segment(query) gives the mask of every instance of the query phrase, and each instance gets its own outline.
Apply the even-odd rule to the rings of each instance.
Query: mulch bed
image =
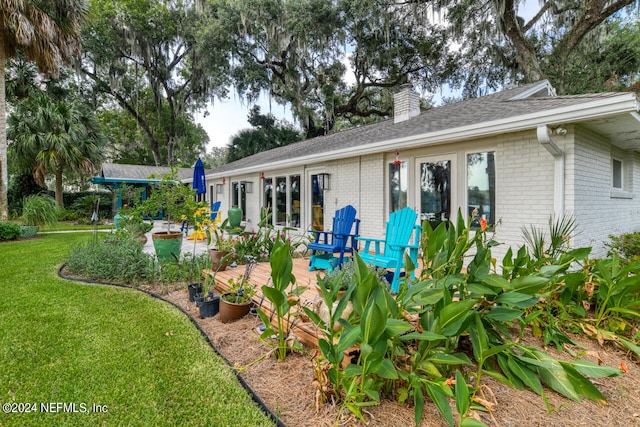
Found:
[[[303,352],[290,354],[285,361],[276,361],[272,354],[272,347],[258,339],[261,321],[254,315],[249,315],[242,319],[231,323],[222,323],[215,317],[200,320],[198,308],[189,300],[186,288],[169,292],[161,297],[180,307],[196,320],[216,348],[239,372],[243,379],[281,421],[288,426],[331,426],[336,425],[347,426],[363,425],[351,415],[345,414],[338,420],[339,406],[333,403],[317,404],[313,359],[318,353],[318,349],[308,348]],[[495,403],[491,413],[477,413],[481,420],[491,426],[621,426],[640,425],[640,365],[630,360],[621,350],[610,347],[599,347],[598,343],[580,336],[570,337],[582,347],[573,349],[587,359],[613,367],[619,367],[623,361],[629,372],[621,377],[594,379],[595,384],[608,400],[607,406],[586,399],[579,403],[570,400],[550,390],[544,389],[551,409],[549,413],[542,398],[531,391],[521,391],[510,388],[486,376],[482,377],[486,399]],[[413,407],[385,399],[380,405],[365,408],[364,413],[368,426],[414,426]],[[434,405],[427,398],[420,426],[439,426],[447,424]],[[558,359],[572,360],[568,352],[559,353],[553,348],[544,349]],[[529,336],[523,339],[523,343],[540,347],[540,340]]]

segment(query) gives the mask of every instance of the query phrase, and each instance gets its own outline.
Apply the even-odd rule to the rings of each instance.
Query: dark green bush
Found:
[[[112,216],[111,211],[111,195],[108,193],[92,193],[88,194],[84,193],[77,193],[77,194],[86,194],[75,199],[73,203],[70,205],[75,211],[77,219],[83,218],[90,221],[97,204],[98,210],[97,214],[100,219],[104,219],[106,218],[111,219]]]
[[[20,225],[14,223],[6,222],[0,222],[0,241],[12,240],[16,239],[22,235],[22,230]]]
[[[610,235],[609,238],[611,242],[604,245],[610,248],[609,254],[616,253],[622,257],[630,259],[636,256],[640,256],[640,232],[635,232],[631,233],[626,233],[618,236],[614,235]]]
[[[72,209],[65,208],[63,209],[59,209],[58,214],[58,221],[74,221],[77,219],[77,215],[76,211]]]

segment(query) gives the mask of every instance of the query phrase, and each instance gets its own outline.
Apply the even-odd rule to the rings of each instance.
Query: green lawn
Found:
[[[183,313],[168,304],[133,290],[65,281],[57,277],[57,269],[67,255],[71,244],[91,236],[85,233],[43,235],[37,239],[0,243],[0,399],[3,405],[0,420],[1,426],[50,425],[62,426],[75,425],[260,426],[273,424],[252,401],[225,363],[215,353]],[[6,403],[35,403],[36,413],[5,413]],[[92,412],[94,405],[101,405],[107,413]],[[75,404],[76,413],[64,412],[73,409],[70,404]],[[42,413],[47,408],[58,413]]]

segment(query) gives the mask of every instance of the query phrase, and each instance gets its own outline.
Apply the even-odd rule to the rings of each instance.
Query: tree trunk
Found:
[[[6,130],[5,79],[5,68],[6,62],[4,46],[4,37],[0,31],[0,221],[8,221],[8,171],[7,148]]]
[[[502,5],[503,9],[497,11],[499,17],[502,21],[504,32],[513,45],[516,51],[516,60],[523,71],[528,82],[535,82],[545,78],[544,74],[542,70],[534,49],[530,42],[526,39],[518,21],[515,8],[514,0],[505,0]]]
[[[57,203],[60,208],[64,208],[63,193],[63,171],[60,169],[56,169],[55,174],[55,198]]]

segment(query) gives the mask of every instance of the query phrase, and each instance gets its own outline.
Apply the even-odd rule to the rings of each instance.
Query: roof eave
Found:
[[[640,103],[634,94],[626,93],[618,96],[580,104],[512,117],[433,132],[377,142],[357,147],[353,147],[317,154],[271,162],[267,165],[257,165],[233,170],[233,176],[279,169],[313,163],[318,163],[342,159],[347,155],[351,157],[378,153],[382,150],[389,151],[391,145],[393,150],[414,148],[421,146],[478,138],[518,131],[533,129],[542,124],[550,125],[586,121],[592,119],[640,111]],[[208,178],[214,179],[229,176],[231,171],[208,174]]]

